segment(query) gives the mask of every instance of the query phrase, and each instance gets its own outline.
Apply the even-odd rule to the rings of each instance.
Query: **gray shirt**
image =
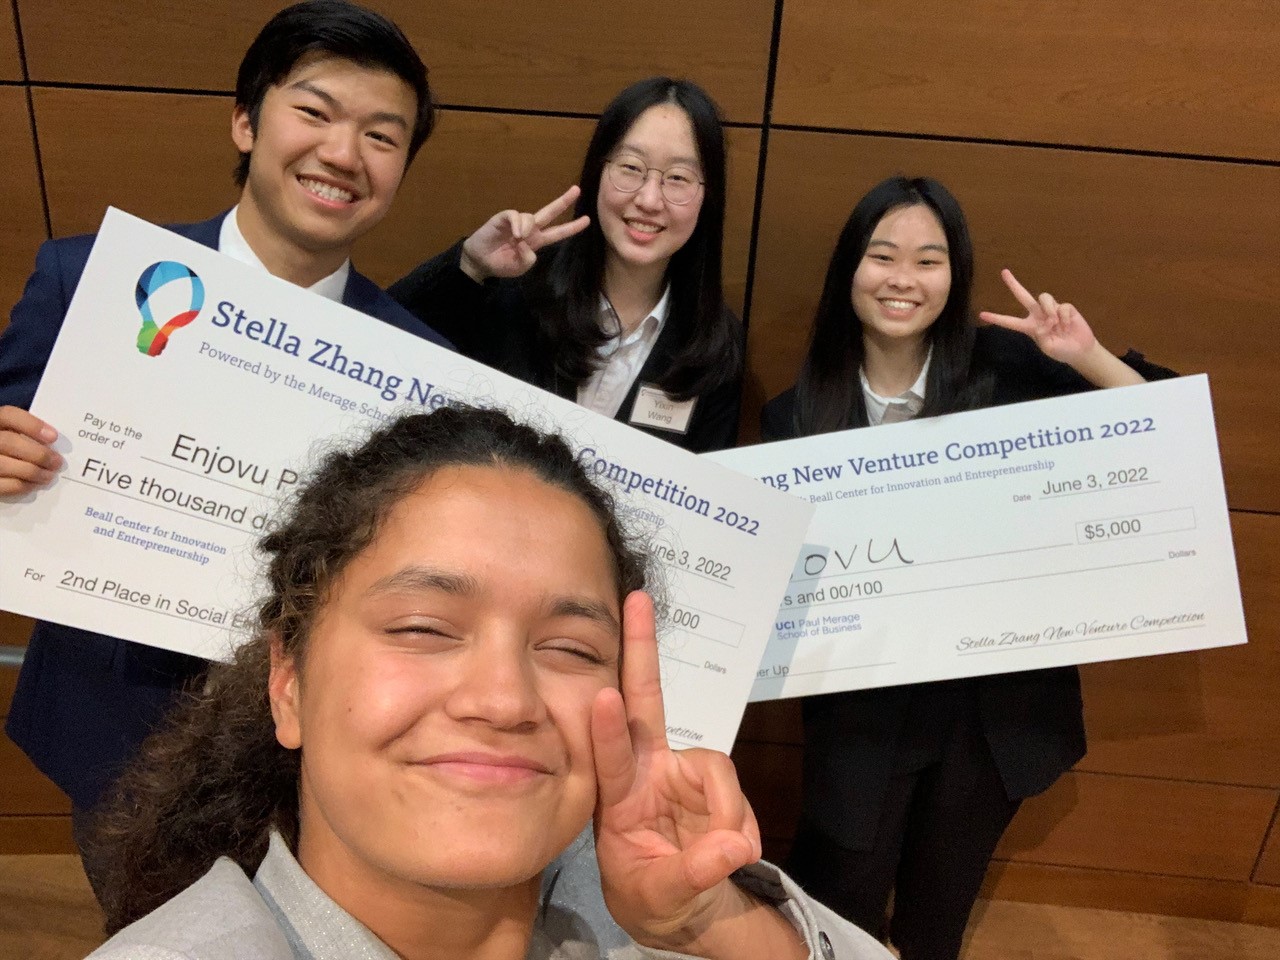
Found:
[[[203,878],[150,914],[121,931],[91,955],[89,960],[400,960],[394,952],[334,902],[304,872],[279,836],[273,834],[268,852],[252,882],[230,859],[220,859]],[[613,921],[604,905],[590,831],[584,832],[544,873],[541,906],[527,956],[528,960],[686,960],[684,955],[639,947]],[[886,960],[892,956],[872,938],[806,896],[777,868],[761,863],[738,872],[734,880],[754,894],[773,903],[805,937],[813,960]]]

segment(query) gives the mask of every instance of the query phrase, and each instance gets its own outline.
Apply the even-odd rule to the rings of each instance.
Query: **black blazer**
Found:
[[[389,294],[416,316],[450,338],[461,353],[520,380],[570,400],[576,400],[578,384],[557,374],[537,319],[524,296],[520,281],[493,278],[479,285],[460,270],[461,242],[420,266],[387,289]],[[742,381],[740,367],[723,385],[697,397],[686,432],[681,433],[629,422],[640,384],[655,382],[668,369],[679,346],[675,325],[665,323],[647,359],[624,399],[614,419],[696,453],[728,448],[736,442]]]
[[[90,809],[169,708],[179,690],[204,672],[206,660],[53,623],[38,622],[33,630],[6,723],[6,733],[80,809]],[[93,234],[46,241],[37,252],[36,268],[0,339],[0,405],[29,407],[95,239]],[[342,298],[345,305],[448,348],[450,343],[401,309],[374,283],[352,269]],[[175,233],[216,249],[224,214],[202,223],[170,227]]]
[[[895,750],[913,692],[923,685],[904,685],[805,698],[802,704],[805,734],[803,815],[849,849],[867,848],[874,839],[883,798],[894,768]],[[979,718],[1008,796],[1018,800],[1044,791],[1086,753],[1086,743],[1079,673],[1073,666],[974,678],[965,682],[976,699]],[[1057,396],[1093,389],[1092,385],[1068,366],[1044,356],[1028,337],[997,327],[981,327],[974,348],[974,369],[993,374],[992,406]],[[761,413],[762,438],[767,441],[796,437],[794,387],[770,401]],[[1122,359],[1149,380],[1176,376],[1175,372],[1148,362],[1131,350]]]

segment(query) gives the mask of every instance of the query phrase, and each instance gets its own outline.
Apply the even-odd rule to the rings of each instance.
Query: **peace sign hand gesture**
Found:
[[[530,269],[536,261],[537,250],[579,233],[589,224],[590,218],[584,215],[572,221],[554,226],[549,226],[573,206],[581,189],[574,185],[558,198],[534,213],[506,210],[496,214],[463,242],[461,269],[477,283],[491,277],[518,277]]]
[[[1017,299],[1028,311],[1027,316],[1022,318],[985,311],[978,315],[982,321],[1024,333],[1032,339],[1042,352],[1053,359],[1076,367],[1096,348],[1097,341],[1088,323],[1072,304],[1059,304],[1049,293],[1042,293],[1037,299],[1016,279],[1010,270],[1005,269],[1001,271],[1002,279]]]
[[[667,741],[652,601],[643,592],[634,592],[624,602],[621,691],[604,689],[593,704],[591,730],[599,792],[595,820],[596,848],[605,899],[613,917],[632,938],[646,946],[709,957],[804,957],[809,952],[789,922],[777,911],[739,888],[729,877],[736,870],[759,859],[761,850],[758,823],[740,788],[732,762],[724,753],[700,749],[673,751]]]

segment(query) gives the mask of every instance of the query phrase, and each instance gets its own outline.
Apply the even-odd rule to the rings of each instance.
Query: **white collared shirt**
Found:
[[[623,401],[651,352],[669,312],[670,289],[669,285],[658,302],[645,319],[624,337],[620,335],[621,324],[615,310],[605,296],[601,295],[601,329],[613,336],[596,350],[602,363],[578,389],[577,403],[609,418],[616,417]]]
[[[237,219],[238,205],[227,214],[223,221],[220,230],[218,247],[219,251],[243,263],[266,271],[266,267],[250,246],[239,228]],[[334,302],[342,302],[352,265],[348,257],[336,271],[318,281],[306,289]]]
[[[874,426],[886,422],[899,422],[913,418],[919,414],[925,400],[926,382],[932,354],[932,345],[930,345],[925,361],[919,374],[914,383],[905,392],[893,397],[884,397],[875,392],[870,385],[863,369],[859,371],[864,400],[870,425]]]

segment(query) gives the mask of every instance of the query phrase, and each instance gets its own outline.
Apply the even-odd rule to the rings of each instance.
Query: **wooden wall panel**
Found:
[[[824,0],[786,0],[773,117],[775,123],[1137,149],[1280,160],[1280,92],[1274,83],[1275,44],[1280,28],[1280,8],[1267,0],[1144,0],[1123,5],[1097,0],[1031,6],[1014,0],[977,0],[967,3],[930,0],[904,16],[901,5],[885,0],[836,5]]]
[[[233,204],[238,193],[230,178],[238,155],[230,138],[231,98],[93,90],[36,88],[32,90],[53,234],[57,236],[96,231],[109,204],[158,223],[182,222],[204,219]]]
[[[437,0],[431,4],[408,0],[385,5],[421,50],[443,103],[545,110],[598,113],[620,89],[642,77],[658,74],[689,77],[705,87],[732,121],[761,123],[775,0],[700,0],[694,5],[678,0],[656,0],[641,7],[625,9],[588,0],[554,3],[476,4],[470,0]]]
[[[34,146],[25,88],[0,86],[0,128],[6,132],[0,140],[0,163],[5,171],[0,193],[0,209],[5,210],[0,220],[0,329],[7,325],[10,311],[21,295],[25,281],[33,269],[36,249],[46,235]],[[0,8],[0,22],[5,12]]]
[[[1234,513],[1232,525],[1249,633],[1248,645],[1209,651],[1092,665],[1083,670],[1090,750],[1077,769],[1280,788],[1280,701],[1275,692],[1280,689],[1280,516]]]
[[[129,3],[94,0],[17,0],[29,73],[31,81],[147,87],[164,89],[233,90],[239,61],[255,35],[274,13],[288,4],[282,0],[242,0],[212,4],[198,0],[139,0]]]
[[[1255,884],[1249,887],[1247,900],[1242,918],[1242,922],[1264,926],[1280,928],[1280,887]]]
[[[1009,265],[1028,287],[1050,291],[1080,307],[1103,341],[1117,350],[1131,344],[1180,372],[1210,372],[1231,505],[1238,508],[1280,511],[1280,457],[1274,426],[1280,419],[1280,395],[1271,389],[1274,304],[1280,300],[1280,206],[1263,199],[1280,195],[1280,168],[1079,152],[876,137],[774,131],[771,136],[750,333],[744,424],[751,429],[761,402],[794,381],[828,259],[839,229],[856,199],[881,177],[898,172],[934,175],[945,181],[967,209],[977,252],[975,307],[1011,310],[1017,305],[998,278],[999,268]]]
[[[1271,790],[1182,781],[1071,772],[1047,792],[1024,803],[996,852],[997,858],[1044,864],[1235,881],[1248,881],[1280,794]]]
[[[9,815],[18,814],[25,815],[70,814],[70,801],[52,783],[34,769],[16,745],[6,737],[0,737],[0,770],[6,771],[6,776],[0,779],[0,814]]]
[[[1253,878],[1255,882],[1280,887],[1280,821],[1280,816],[1273,817],[1273,821]]]
[[[716,97],[731,120],[759,123],[762,119],[774,5],[772,0],[703,0],[694,7],[676,0],[657,0],[634,12],[586,0],[563,3],[477,4],[468,0],[387,0],[371,4],[401,24],[428,66],[439,103],[596,114],[624,85],[659,72],[696,79]],[[92,0],[19,0],[32,80],[181,89],[232,90],[239,60],[258,30],[283,3],[271,0],[219,4],[217,15],[210,15],[209,4],[193,0],[161,4],[148,0],[129,6]]]
[[[357,261],[365,272],[383,285],[394,281],[418,263],[453,244],[498,211],[510,207],[535,211],[576,181],[594,120],[445,111],[438,128],[417,158],[388,217],[358,248]],[[729,129],[729,180],[724,267],[726,293],[732,306],[741,310],[745,286],[759,147],[759,131],[748,128]]]
[[[71,837],[70,815],[42,816],[12,816],[0,815],[0,855],[39,854],[73,854],[77,851]]]
[[[0,9],[0,81],[20,81],[24,78],[17,37],[16,25],[10,8]]]

